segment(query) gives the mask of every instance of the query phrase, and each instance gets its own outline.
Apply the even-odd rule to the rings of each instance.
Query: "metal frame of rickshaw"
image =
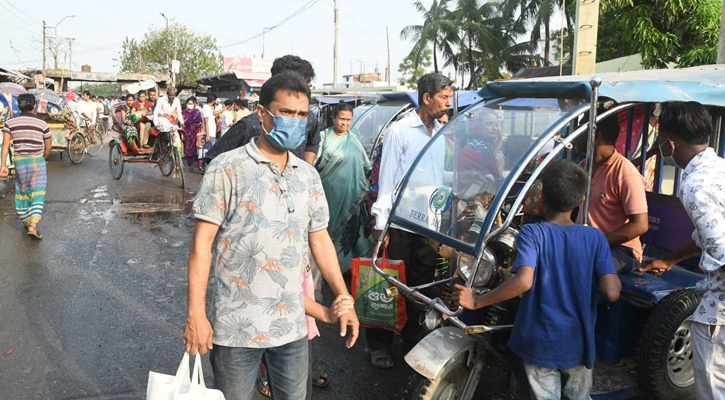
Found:
[[[641,137],[640,155],[641,159],[640,171],[644,175],[647,159],[651,103],[689,100],[684,93],[669,92],[671,98],[648,94],[654,97],[641,100],[631,99],[622,99],[617,106],[597,116],[597,109],[590,104],[598,104],[601,79],[595,77],[588,82],[591,92],[591,100],[574,108],[548,127],[520,158],[504,181],[489,209],[476,245],[466,244],[428,228],[417,225],[393,214],[401,199],[401,189],[407,186],[413,168],[434,142],[434,137],[425,147],[394,191],[395,198],[390,217],[380,238],[384,238],[391,224],[410,229],[439,242],[474,256],[475,260],[470,276],[476,276],[483,254],[483,247],[510,225],[520,209],[525,195],[548,163],[570,146],[571,142],[586,131],[588,136],[587,157],[590,175],[593,155],[593,140],[597,124],[584,124],[565,137],[557,140],[558,144],[535,170],[520,190],[503,223],[494,229],[495,218],[502,209],[510,193],[529,162],[559,131],[585,112],[589,112],[589,121],[598,121],[623,110],[629,110],[626,156],[630,158],[633,114],[632,107],[645,103],[643,130]],[[451,323],[464,331],[468,335],[511,328],[511,325],[486,326],[482,325],[468,326],[457,317],[464,311],[459,307],[455,310],[449,309],[439,298],[431,299],[419,292],[423,288],[447,283],[448,279],[414,287],[408,287],[384,272],[378,265],[378,256],[382,240],[376,243],[372,264],[377,273],[396,289],[393,293],[400,292],[408,298],[437,312]],[[406,360],[420,373],[430,379],[434,379],[447,361],[446,356],[453,356],[462,349],[471,348],[477,343],[504,362],[503,357],[495,348],[477,335],[472,337],[456,335],[451,326],[435,330],[431,335],[442,332],[437,339],[456,342],[452,349],[442,350],[425,342],[420,343],[439,352],[437,359],[426,362],[420,358]],[[720,156],[725,152],[725,124],[721,113],[712,117],[720,123],[716,132],[720,136],[714,138],[712,145],[717,146]],[[658,193],[662,186],[662,159],[656,169],[654,189]],[[725,103],[710,92],[703,96],[709,101],[705,105],[725,107]],[[642,305],[641,300],[623,293],[623,299]],[[674,194],[679,186],[680,174],[678,168],[674,178]],[[589,194],[584,205],[583,214],[586,224]],[[469,383],[465,390],[472,395],[475,389]],[[493,97],[488,97],[487,105],[500,100]],[[469,279],[465,286],[472,287],[474,279]],[[716,92],[712,87],[705,86],[705,91]],[[427,355],[434,354],[428,350]]]

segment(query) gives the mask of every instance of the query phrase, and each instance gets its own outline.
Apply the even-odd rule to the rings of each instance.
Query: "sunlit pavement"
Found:
[[[144,399],[149,370],[174,373],[184,351],[180,341],[185,320],[187,281],[186,270],[193,223],[190,211],[202,175],[187,173],[187,188],[182,190],[173,179],[164,177],[150,164],[127,164],[122,179],[113,181],[108,167],[107,152],[106,146],[97,158],[86,157],[78,166],[54,152],[48,165],[49,183],[45,212],[39,228],[44,237],[41,243],[27,237],[13,209],[13,182],[0,182],[0,267],[0,399]],[[329,387],[315,390],[314,399],[401,399],[410,385],[413,372],[396,353],[396,368],[378,371],[371,366],[363,336],[353,349],[345,349],[336,327],[320,326],[322,336],[312,342],[316,370],[330,374]],[[485,399],[501,399],[491,387],[479,391]],[[206,383],[212,385],[211,369],[205,356]],[[325,304],[333,298],[326,289]]]

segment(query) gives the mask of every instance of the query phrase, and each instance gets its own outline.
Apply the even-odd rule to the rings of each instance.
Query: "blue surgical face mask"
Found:
[[[265,111],[273,117],[273,129],[268,132],[262,123],[262,128],[266,134],[267,138],[274,147],[281,151],[292,151],[301,145],[304,141],[306,137],[306,131],[307,121],[297,118],[283,117],[273,115],[270,111],[265,108]]]

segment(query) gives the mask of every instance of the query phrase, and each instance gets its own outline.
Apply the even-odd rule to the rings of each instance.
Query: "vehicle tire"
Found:
[[[77,132],[72,133],[70,137],[67,142],[67,151],[69,158],[73,164],[79,164],[83,159],[85,155],[86,151],[86,145],[85,138],[81,132],[77,131]]]
[[[89,136],[89,142],[87,152],[91,157],[96,157],[101,153],[103,145],[103,136],[97,129],[95,132],[90,134],[93,138],[92,142]]]
[[[169,177],[174,172],[175,166],[175,155],[176,151],[173,146],[169,147],[168,145],[161,145],[160,148],[159,164],[159,168],[163,176]]]
[[[468,353],[464,352],[457,355],[453,358],[445,365],[437,378],[432,380],[421,377],[409,398],[412,400],[470,400],[471,396],[467,398],[463,397],[466,384],[473,368],[466,365],[468,358]],[[477,382],[479,377],[475,377]]]
[[[184,189],[185,187],[185,181],[184,168],[180,153],[177,149],[174,152],[175,163],[175,167],[179,176],[180,183],[179,181],[179,183],[181,188]]]
[[[638,379],[641,387],[654,394],[656,398],[664,400],[689,399],[695,399],[694,384],[693,351],[690,327],[692,322],[692,317],[701,300],[701,295],[690,288],[672,292],[659,302],[650,316],[644,329],[639,343],[638,358]]]
[[[118,180],[122,177],[125,163],[124,156],[120,144],[117,142],[113,142],[110,147],[109,152],[109,166],[111,174],[114,179]]]

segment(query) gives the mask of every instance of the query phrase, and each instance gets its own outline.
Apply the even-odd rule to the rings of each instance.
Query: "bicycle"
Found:
[[[93,158],[101,152],[103,144],[103,133],[96,129],[89,132],[89,125],[86,121],[79,129],[75,125],[76,130],[70,134],[67,143],[67,151],[70,159],[73,164],[79,164],[83,159],[86,153]]]

